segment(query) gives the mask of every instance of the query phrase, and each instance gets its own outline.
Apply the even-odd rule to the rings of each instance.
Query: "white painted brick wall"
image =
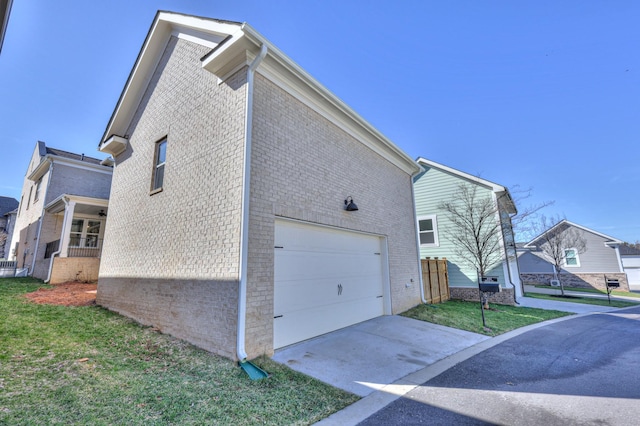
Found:
[[[231,358],[235,357],[239,244],[245,89],[243,72],[224,84],[218,86],[216,77],[201,68],[200,58],[210,49],[172,37],[129,129],[129,147],[116,160],[98,287],[98,303],[194,343],[208,350]],[[155,142],[168,136],[163,192],[150,195]]]
[[[241,193],[243,160],[243,130],[246,70],[219,86],[215,77],[200,67],[200,58],[209,50],[174,37],[169,44],[130,127],[128,149],[117,158],[98,288],[98,303],[222,355],[235,358]],[[383,235],[388,239],[393,313],[400,312],[420,302],[410,176],[391,164],[258,74],[254,102],[246,346],[250,358],[273,351],[273,245],[275,216],[282,216]],[[155,142],[167,134],[168,140],[164,190],[149,196]],[[361,211],[345,213],[343,199],[352,194]],[[413,278],[413,286],[404,287]]]
[[[420,303],[419,274],[415,229],[413,224],[414,210],[411,189],[411,177],[265,78],[257,74],[255,81],[251,191],[251,208],[248,287],[247,349],[249,354],[272,353],[273,332],[274,222],[276,215],[322,224],[386,236],[388,244],[392,312],[399,313]],[[351,194],[360,210],[356,212],[345,212],[344,199]],[[404,286],[412,280],[413,284],[409,287]]]

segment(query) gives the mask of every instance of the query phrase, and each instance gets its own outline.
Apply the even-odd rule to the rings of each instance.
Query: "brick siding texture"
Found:
[[[466,287],[450,287],[450,293],[451,299],[467,301],[475,301],[480,302],[478,288]],[[488,298],[489,304],[494,303],[506,305],[515,305],[514,298],[514,289],[507,289],[503,288],[501,292],[491,294]]]
[[[50,284],[57,284],[71,281],[88,282],[96,282],[98,279],[98,275],[100,260],[99,258],[63,257],[55,257],[53,263]]]
[[[626,273],[579,273],[571,274],[563,273],[559,275],[563,286],[590,289],[596,289],[606,291],[606,283],[605,279],[618,279],[620,284],[619,291],[630,291]],[[519,274],[524,285],[550,285],[550,280],[554,279],[553,274],[536,273],[538,274]]]
[[[128,130],[129,142],[128,149],[116,159],[99,279],[97,300],[99,304],[191,342],[212,352],[231,358],[235,358],[240,217],[244,134],[245,72],[240,72],[219,86],[216,77],[201,67],[200,58],[211,49],[173,37],[169,42]],[[150,196],[155,143],[166,136],[168,141],[163,191]]]
[[[201,68],[200,59],[209,49],[172,37],[129,128],[129,148],[116,159],[97,295],[97,303],[226,357],[235,358],[241,214],[246,68],[218,86],[216,77]],[[419,274],[410,176],[259,74],[259,68],[255,79],[248,267],[246,348],[249,358],[273,352],[274,225],[277,216],[383,235],[388,245],[392,311],[397,314],[420,303]],[[168,140],[163,191],[150,196],[155,142],[167,135]],[[351,213],[344,211],[344,199],[351,194],[361,211]]]
[[[414,210],[410,176],[309,107],[259,74],[259,68],[255,80],[250,215],[250,234],[248,283],[247,350],[251,354],[273,353],[274,220],[277,216],[386,236],[388,251],[392,314],[402,312],[420,303],[419,273],[415,229],[413,224]],[[360,210],[356,212],[344,211],[344,201],[347,196],[352,196]]]

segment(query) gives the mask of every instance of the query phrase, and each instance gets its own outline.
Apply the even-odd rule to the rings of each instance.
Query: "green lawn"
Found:
[[[99,307],[67,307],[31,304],[22,295],[43,286],[37,279],[0,279],[0,424],[34,425],[109,424],[151,425],[228,424],[311,424],[356,401],[359,397],[329,386],[265,358],[257,359],[256,363],[272,375],[267,379],[252,381],[234,362],[211,354],[177,339],[161,334]]]
[[[432,305],[420,305],[402,314],[404,316],[437,324],[492,336],[496,336],[517,328],[555,318],[572,315],[566,312],[494,304],[490,304],[490,309],[485,311],[485,321],[488,329],[483,328],[481,308],[479,302],[470,302],[455,300],[451,300],[443,303]]]
[[[565,286],[564,289],[565,291],[578,292],[606,295],[606,291],[599,290],[594,288],[592,289],[583,288],[569,287]],[[636,298],[640,298],[640,293],[613,290],[611,293],[612,296],[620,296]],[[557,290],[560,294],[560,289],[559,287],[544,285],[536,285],[535,288],[541,288]]]
[[[637,306],[638,302],[625,301],[611,300],[598,298],[588,297],[581,297],[573,295],[565,297],[560,296],[560,292],[556,295],[540,293],[527,292],[524,296],[529,297],[550,300],[568,302],[615,307],[621,308],[633,306]]]

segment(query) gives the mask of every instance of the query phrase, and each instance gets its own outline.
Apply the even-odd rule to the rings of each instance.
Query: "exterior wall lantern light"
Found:
[[[353,200],[352,196],[348,196],[344,201],[346,211],[358,211],[358,207],[357,206],[353,201]]]

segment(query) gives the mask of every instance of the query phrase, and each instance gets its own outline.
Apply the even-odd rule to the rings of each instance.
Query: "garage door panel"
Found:
[[[315,227],[318,229],[311,229],[307,224],[300,224],[290,223],[276,229],[275,238],[275,245],[284,247],[290,250],[306,252],[319,252],[334,253],[337,251],[348,253],[379,251],[380,245],[380,239],[374,236],[363,234],[358,235],[358,244],[353,244],[354,233],[345,234],[343,230],[337,230],[326,227]],[[304,239],[300,238],[301,234],[305,235]]]
[[[627,274],[628,281],[630,285],[640,285],[640,268],[626,268],[625,271]]]
[[[278,261],[287,265],[285,268],[279,268],[276,272],[278,281],[297,280],[305,279],[307,277],[317,275],[320,271],[326,278],[333,278],[337,280],[343,280],[353,277],[357,277],[366,274],[375,276],[379,275],[377,269],[380,263],[380,257],[373,253],[352,255],[348,256],[343,253],[326,253],[298,252],[286,250],[277,250]]]
[[[383,310],[375,308],[375,304],[364,303],[360,300],[353,300],[341,305],[339,310],[330,309],[326,306],[320,306],[301,311],[292,312],[285,316],[274,319],[274,348],[280,348],[316,336],[320,335],[383,315]],[[317,318],[317,321],[310,322],[308,318]]]
[[[276,221],[274,312],[274,349],[382,315],[384,310],[383,290],[384,286],[381,248],[383,243],[380,237],[348,231],[296,222]]]
[[[274,299],[274,315],[281,315],[291,311],[310,308],[315,305],[326,304],[335,304],[357,299],[377,298],[382,295],[382,284],[378,277],[361,277],[348,281],[343,281],[338,283],[330,282],[320,279],[308,279],[303,282],[296,281],[284,282],[279,282],[278,293],[278,297]]]

